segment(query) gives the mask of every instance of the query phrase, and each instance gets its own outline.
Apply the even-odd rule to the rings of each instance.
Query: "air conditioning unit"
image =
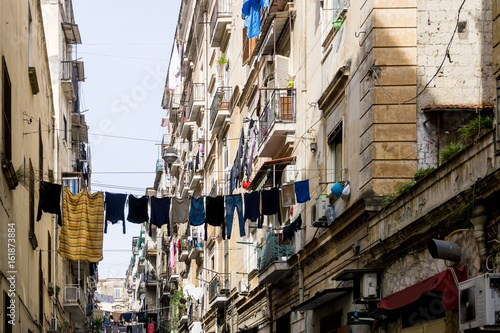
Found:
[[[197,133],[197,137],[198,141],[203,141],[205,137],[205,132],[203,127],[199,127]]]
[[[370,299],[368,298],[376,299],[377,297],[377,273],[375,272],[370,272],[372,273],[367,273],[363,274],[360,278],[360,299]]]
[[[248,290],[248,280],[246,279],[241,279],[238,284],[238,293],[240,294],[247,295],[249,291]]]
[[[318,197],[314,206],[312,212],[312,216],[313,226],[316,225],[322,225],[326,224],[327,220],[326,215],[326,210],[328,206],[329,202],[329,198],[327,197]]]
[[[470,279],[459,284],[459,307],[460,331],[476,328],[488,329],[493,327],[500,328],[500,274],[486,274]]]

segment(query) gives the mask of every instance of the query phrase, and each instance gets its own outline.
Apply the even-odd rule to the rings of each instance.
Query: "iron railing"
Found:
[[[191,115],[192,110],[194,102],[204,102],[205,98],[205,96],[204,83],[193,83],[191,86],[189,99],[188,104],[189,115]]]
[[[287,244],[280,244],[279,240],[280,234],[268,233],[266,237],[266,243],[258,253],[257,258],[257,264],[258,272],[260,273],[266,270],[270,265],[276,261],[288,259],[289,257],[293,255],[293,247],[291,242]]]
[[[216,273],[215,275],[210,282],[209,287],[209,302],[212,302],[216,297],[221,296],[225,296],[229,294],[230,290],[230,273]]]
[[[295,89],[289,88],[282,89],[272,89],[271,97],[269,99],[266,103],[265,107],[259,119],[259,125],[260,129],[259,134],[259,144],[265,140],[274,124],[278,122],[283,123],[292,123],[296,121],[296,106]]]
[[[217,22],[217,20],[221,17],[231,17],[231,0],[216,0],[213,12],[212,13],[210,23],[210,37],[213,38],[214,32]]]
[[[210,113],[210,124],[212,127],[217,115],[218,111],[223,110],[230,110],[231,87],[219,87],[215,93],[212,101]]]
[[[64,81],[71,81],[73,86],[74,91],[76,96],[78,96],[78,83],[77,79],[75,66],[73,61],[61,61],[61,80]]]

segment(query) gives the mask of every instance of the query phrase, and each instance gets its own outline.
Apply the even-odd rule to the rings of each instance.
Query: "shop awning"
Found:
[[[326,289],[318,292],[313,296],[306,300],[293,307],[292,306],[292,311],[299,311],[312,310],[351,291],[352,289],[350,286],[345,288],[336,288]]]
[[[249,186],[249,190],[256,190],[262,182],[266,182],[261,187],[269,186],[273,186],[273,169],[274,171],[274,180],[277,185],[281,178],[282,173],[287,166],[295,162],[295,155],[290,157],[280,158],[264,162],[258,171],[255,175]]]
[[[379,308],[390,310],[400,308],[413,302],[420,298],[422,295],[431,291],[443,291],[442,302],[444,307],[447,311],[453,308],[458,304],[458,286],[454,279],[452,270],[455,271],[458,282],[461,282],[467,280],[467,266],[463,266],[459,268],[451,268],[419,282],[415,284],[383,298],[380,300]]]

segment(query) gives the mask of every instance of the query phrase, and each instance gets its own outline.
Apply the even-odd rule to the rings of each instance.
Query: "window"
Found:
[[[320,332],[323,333],[337,333],[338,331],[337,329],[341,327],[342,313],[342,311],[340,311],[332,314],[320,320]]]
[[[328,182],[334,182],[343,180],[343,137],[342,122],[340,122],[330,134],[328,137],[327,156],[327,176]]]
[[[43,145],[42,134],[41,119],[39,119],[39,180],[43,180],[43,161],[44,157],[43,156]]]
[[[67,134],[68,130],[68,126],[66,116],[63,116],[63,120],[64,128],[63,127],[64,134],[63,132],[63,137],[66,142],[68,141]]]
[[[12,160],[12,122],[11,118],[12,114],[12,90],[11,83],[7,68],[5,61],[5,58],[3,58],[3,97],[2,95],[3,103],[2,115],[3,137],[3,159]]]
[[[48,243],[47,248],[50,250],[48,251],[47,252],[48,272],[48,282],[51,283],[52,283],[52,242],[51,236],[49,231],[48,234],[48,238],[47,236]]]
[[[323,15],[325,22],[325,28],[328,30],[333,27],[333,21],[337,19],[337,18],[342,12],[346,6],[346,1],[344,0],[324,0],[323,5],[323,11],[324,15]]]
[[[30,158],[29,160],[29,174],[28,178],[29,198],[29,233],[31,238],[33,234],[34,236],[35,228],[35,188],[34,169]]]
[[[114,298],[116,299],[120,299],[121,297],[121,289],[117,288],[115,288]]]
[[[6,333],[12,333],[13,331],[13,325],[10,323],[14,323],[13,322],[9,316],[10,310],[6,309],[12,304],[16,305],[14,304],[16,303],[11,303],[12,298],[10,298],[8,293],[4,291],[4,307],[3,311],[4,329],[3,331]]]
[[[32,65],[32,41],[33,37],[32,24],[32,18],[30,6],[28,1],[28,66],[31,67]]]
[[[243,32],[243,44],[242,42],[243,48],[242,61],[242,65],[246,65],[250,59],[253,51],[255,47],[257,41],[257,37],[254,37],[249,39],[247,35],[247,27],[244,27]]]
[[[39,254],[39,279],[38,283],[39,293],[39,317],[38,321],[42,326],[43,324],[44,320],[44,301],[43,292],[44,294],[43,287],[43,275],[42,264],[43,266],[42,257],[42,251],[40,251]]]
[[[250,253],[249,252],[248,272],[252,272],[252,271],[257,269],[257,254],[258,252],[256,247],[255,249],[253,245],[256,241],[257,237],[257,229],[253,228],[250,228],[249,233],[249,240],[248,238],[249,243],[252,243],[252,246],[248,246],[245,248],[248,248]]]

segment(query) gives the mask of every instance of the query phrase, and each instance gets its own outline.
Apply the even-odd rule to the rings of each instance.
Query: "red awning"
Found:
[[[459,268],[452,268],[430,277],[402,290],[382,298],[378,307],[389,310],[393,310],[409,304],[415,301],[426,292],[434,290],[443,292],[442,302],[445,309],[449,310],[455,307],[458,303],[459,296],[458,293],[458,287],[453,276],[452,269],[455,271],[459,283],[460,282],[467,280],[467,266],[463,266]]]

